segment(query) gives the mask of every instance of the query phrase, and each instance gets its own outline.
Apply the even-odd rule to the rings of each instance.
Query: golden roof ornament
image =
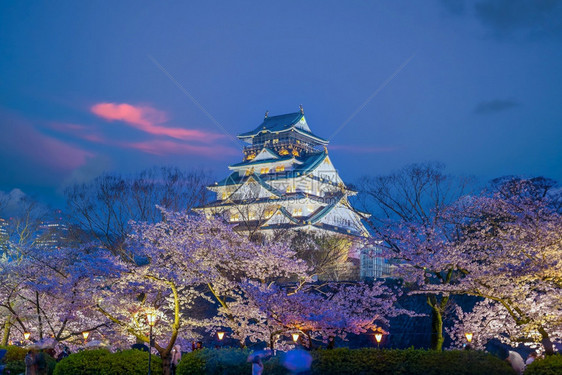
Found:
[[[267,109],[264,116],[264,119],[267,119],[268,117],[269,112]]]
[[[302,104],[300,104],[299,107],[301,114],[304,114],[304,110]]]

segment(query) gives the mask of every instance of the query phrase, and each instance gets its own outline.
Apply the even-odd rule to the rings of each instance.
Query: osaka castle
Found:
[[[308,124],[301,106],[300,112],[274,116],[265,115],[263,122],[251,131],[237,135],[246,145],[243,150],[243,161],[229,166],[231,174],[208,188],[216,194],[216,200],[196,209],[208,215],[220,215],[235,225],[235,230],[252,233],[257,231],[269,237],[274,231],[285,229],[336,233],[358,237],[368,237],[369,234],[360,220],[368,215],[358,211],[350,205],[349,198],[357,193],[345,185],[334,166],[328,152],[328,141],[313,133]]]

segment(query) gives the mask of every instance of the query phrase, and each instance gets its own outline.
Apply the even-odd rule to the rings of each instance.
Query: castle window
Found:
[[[253,220],[257,218],[256,217],[255,212],[251,211],[248,216],[249,216],[249,220]]]
[[[279,139],[273,139],[273,142],[271,143],[276,144],[279,142]]]
[[[287,186],[286,192],[289,193],[293,193],[297,190],[296,189],[294,185],[291,185]]]
[[[276,166],[275,171],[278,172],[283,172],[285,170],[285,166],[283,165],[278,165],[280,166]]]
[[[293,211],[293,216],[302,216],[302,208],[294,208]]]
[[[231,214],[230,217],[230,221],[232,222],[239,221],[239,214],[235,213],[237,214]]]
[[[261,168],[260,173],[261,174],[265,174],[269,173],[269,168],[265,167],[263,168]]]

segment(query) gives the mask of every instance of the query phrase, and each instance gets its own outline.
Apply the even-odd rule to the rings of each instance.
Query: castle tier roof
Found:
[[[240,169],[244,167],[251,167],[257,165],[276,162],[277,163],[284,161],[295,160],[294,169],[277,173],[272,173],[260,176],[263,180],[271,180],[292,178],[304,175],[313,171],[316,167],[322,163],[327,156],[327,152],[322,152],[316,153],[303,158],[297,158],[291,157],[275,159],[264,159],[257,161],[247,161],[231,165],[229,169]],[[246,181],[249,176],[242,176],[236,171],[224,179],[208,187],[219,186],[227,186],[240,184]]]
[[[252,131],[240,134],[238,138],[252,144],[251,138],[263,132],[278,133],[282,133],[292,131],[298,132],[299,133],[322,145],[326,145],[330,142],[313,134],[305,121],[304,116],[301,112],[295,113],[266,117],[260,125]]]

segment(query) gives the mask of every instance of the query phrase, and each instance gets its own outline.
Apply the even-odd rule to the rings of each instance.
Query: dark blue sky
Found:
[[[54,202],[60,201],[60,191],[65,184],[91,179],[106,170],[132,172],[151,165],[172,164],[185,168],[208,168],[220,179],[227,174],[227,165],[241,160],[241,147],[223,133],[236,134],[253,129],[260,123],[266,109],[273,115],[297,111],[301,103],[312,131],[327,139],[345,123],[331,142],[330,153],[343,178],[350,182],[361,175],[385,173],[411,162],[442,161],[451,173],[472,174],[483,180],[508,174],[542,175],[562,181],[562,1],[549,0],[443,1],[272,1],[146,2],[130,1],[0,2],[0,189],[6,192],[16,188]]]

